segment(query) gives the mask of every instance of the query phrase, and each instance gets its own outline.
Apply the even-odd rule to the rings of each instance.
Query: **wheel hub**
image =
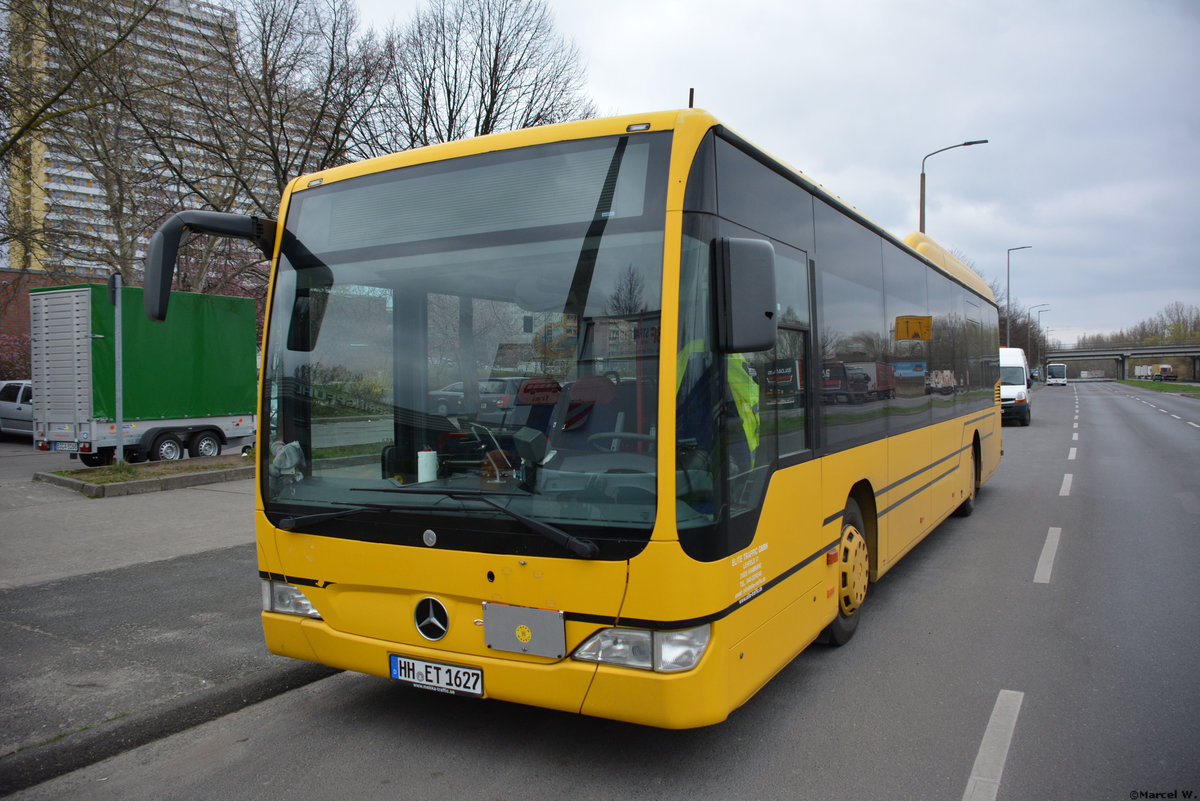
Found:
[[[850,525],[843,531],[841,547],[841,572],[840,605],[842,613],[847,616],[853,614],[862,604],[866,595],[868,583],[868,551],[865,539],[857,527]]]

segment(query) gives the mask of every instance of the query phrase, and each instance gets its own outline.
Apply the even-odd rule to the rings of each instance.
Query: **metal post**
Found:
[[[922,160],[921,167],[920,195],[919,210],[919,232],[925,233],[925,186],[926,182],[925,167],[925,161],[931,156],[951,149],[988,143],[988,140],[972,140],[942,148],[926,155]]]
[[[120,272],[113,275],[115,292],[114,300],[115,310],[115,399],[116,433],[117,441],[115,453],[115,463],[121,464],[124,460],[123,413],[123,369],[122,280]]]
[[[1033,246],[1019,246],[1007,250],[1006,292],[1006,347],[1011,347],[1011,253],[1015,250],[1028,249]]]
[[[1027,308],[1027,343],[1026,352],[1027,356],[1030,354],[1032,341],[1031,336],[1032,329],[1031,322],[1031,314],[1033,309],[1038,309],[1044,306],[1048,306],[1048,303],[1043,303]],[[1040,357],[1040,338],[1038,354],[1033,361],[1044,381],[1044,377]],[[1041,309],[1039,312],[1039,334],[1040,332],[1040,317],[1041,313],[1050,309]]]
[[[1038,357],[1040,361],[1042,357],[1041,354],[1044,349],[1045,339],[1045,334],[1041,326],[1041,314],[1051,310],[1048,308],[1039,310],[1038,322],[1039,338],[1038,343],[1039,341]]]

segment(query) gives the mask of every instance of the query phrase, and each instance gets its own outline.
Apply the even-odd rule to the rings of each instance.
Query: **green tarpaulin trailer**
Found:
[[[255,305],[253,299],[172,292],[171,319],[164,323],[149,321],[143,312],[143,289],[125,286],[122,292],[123,440],[127,460],[180,458],[186,450],[192,456],[219,454],[223,448],[252,446],[256,427],[257,346]],[[117,442],[115,312],[104,285],[76,285],[31,291],[31,348],[34,397],[34,442],[39,449],[77,453],[89,466],[112,462]]]

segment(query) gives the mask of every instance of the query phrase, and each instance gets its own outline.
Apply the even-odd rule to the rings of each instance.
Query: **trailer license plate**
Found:
[[[54,445],[54,450],[57,451],[78,452],[78,443],[72,442],[56,442]]]
[[[390,654],[390,674],[392,678],[418,687],[446,693],[479,697],[483,696],[483,670],[448,665],[409,658]]]

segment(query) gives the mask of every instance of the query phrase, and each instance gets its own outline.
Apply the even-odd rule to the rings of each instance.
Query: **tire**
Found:
[[[184,450],[180,439],[176,435],[168,433],[160,436],[156,439],[149,455],[150,461],[174,461],[182,459]]]
[[[436,414],[443,417],[448,416],[449,412],[449,408],[447,402],[439,402],[436,407]]]
[[[1020,420],[1020,424],[1024,427],[1028,427],[1031,423],[1031,411],[1027,409],[1025,414]]]
[[[200,432],[194,436],[189,444],[188,453],[191,458],[219,456],[221,454],[222,446],[220,439],[214,432]]]
[[[842,534],[839,550],[840,573],[838,591],[838,616],[825,630],[826,640],[837,646],[845,645],[853,636],[857,628],[869,581],[869,556],[862,514],[857,503],[853,498],[848,498],[842,517]]]
[[[110,463],[107,458],[107,454],[102,452],[98,453],[82,453],[78,454],[81,462],[88,467],[100,467],[105,466]]]
[[[957,517],[968,517],[974,512],[976,496],[978,491],[978,459],[974,445],[970,451],[970,460],[968,466],[970,473],[970,489],[968,494],[957,508],[953,514]]]

